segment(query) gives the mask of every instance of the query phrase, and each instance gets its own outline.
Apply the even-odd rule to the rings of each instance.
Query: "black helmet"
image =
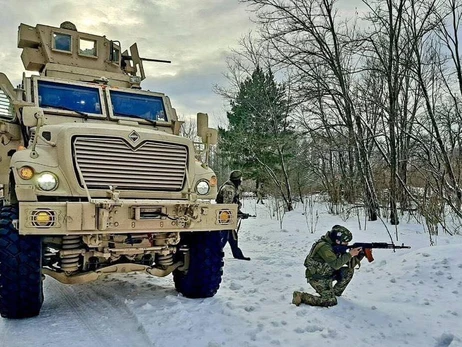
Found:
[[[69,21],[66,21],[60,24],[60,28],[74,31],[77,31],[76,27],[73,23]]]
[[[242,178],[242,172],[239,170],[235,170],[230,173],[230,180],[241,180]]]
[[[335,225],[330,232],[330,238],[334,241],[338,240],[339,241],[343,243],[344,242],[350,242],[352,239],[352,234],[348,229],[344,227],[339,225]]]

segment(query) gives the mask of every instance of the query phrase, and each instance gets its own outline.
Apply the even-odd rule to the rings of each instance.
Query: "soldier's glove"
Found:
[[[349,268],[354,269],[358,266],[357,269],[359,269],[361,265],[360,264],[361,259],[356,256],[355,257],[351,257],[353,258],[349,261],[348,266]],[[362,258],[365,256],[363,255],[361,258]]]

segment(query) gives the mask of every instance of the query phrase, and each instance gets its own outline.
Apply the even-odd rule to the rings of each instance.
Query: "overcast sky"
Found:
[[[170,98],[180,117],[189,117],[199,112],[209,113],[211,126],[224,125],[226,121],[225,111],[228,106],[224,100],[213,92],[213,85],[227,85],[223,74],[226,70],[226,56],[230,54],[232,48],[237,48],[239,39],[255,27],[249,18],[251,14],[246,5],[233,0],[44,0],[0,0],[0,71],[6,74],[15,85],[19,84],[24,70],[20,58],[21,50],[17,48],[17,28],[21,22],[30,25],[43,24],[58,27],[64,21],[72,21],[79,31],[101,35],[106,35],[108,39],[121,41],[123,51],[136,41],[141,57],[171,60],[172,64],[144,63],[147,79],[141,84],[144,89],[166,93]],[[348,18],[358,6],[362,7],[362,0],[339,0],[337,4]]]
[[[15,85],[19,84],[24,70],[20,57],[21,50],[17,48],[17,28],[21,22],[29,25],[44,24],[58,27],[64,21],[72,21],[79,31],[101,35],[106,35],[108,39],[119,40],[124,50],[137,41],[141,57],[171,60],[173,64],[144,63],[146,79],[142,84],[143,88],[166,93],[171,99],[180,116],[194,115],[198,112],[208,112],[214,127],[225,119],[225,104],[221,97],[215,94],[212,89],[215,84],[226,84],[223,74],[226,70],[225,58],[233,47],[237,47],[239,39],[253,27],[246,5],[233,0],[99,0],[0,0],[0,71],[6,74]]]

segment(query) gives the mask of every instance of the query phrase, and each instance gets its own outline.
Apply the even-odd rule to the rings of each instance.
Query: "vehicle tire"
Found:
[[[186,272],[175,270],[173,274],[176,290],[189,298],[200,298],[213,297],[217,292],[219,288],[223,274],[224,256],[222,244],[222,236],[220,232],[197,232],[182,234],[181,243],[189,246],[189,268]]]
[[[40,236],[26,236],[20,235],[13,224],[13,220],[18,219],[18,209],[14,206],[3,206],[0,210],[0,313],[3,318],[24,318],[36,316],[39,314],[43,301],[43,288],[41,268],[42,258],[42,242]]]

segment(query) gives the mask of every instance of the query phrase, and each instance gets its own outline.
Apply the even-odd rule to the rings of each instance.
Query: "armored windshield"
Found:
[[[101,102],[98,88],[86,87],[39,80],[38,83],[38,98],[39,106],[45,108],[53,108],[91,114],[102,114]]]
[[[110,97],[114,116],[119,117],[124,117],[141,118],[150,121],[167,121],[165,109],[162,97],[151,95],[130,93],[111,90],[110,93]]]

